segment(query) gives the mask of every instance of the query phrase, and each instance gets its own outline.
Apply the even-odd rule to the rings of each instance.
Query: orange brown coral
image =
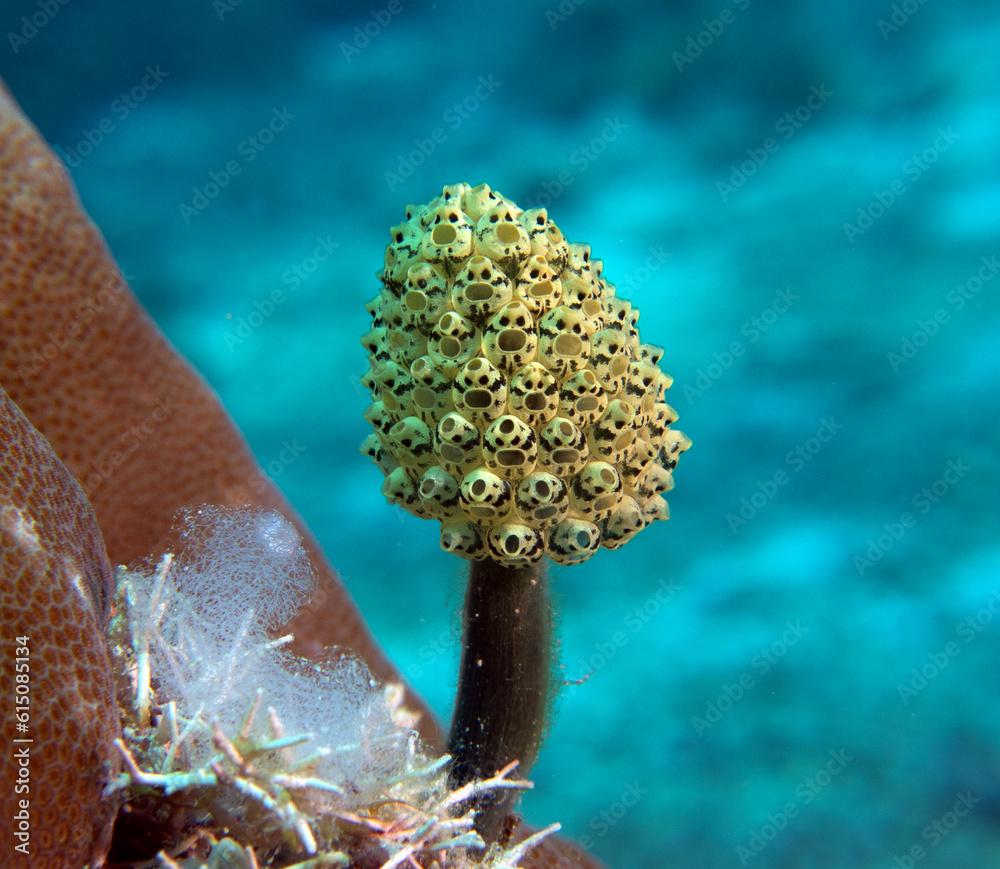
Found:
[[[379,679],[401,682],[400,676],[376,644],[312,535],[258,466],[243,439],[207,385],[171,347],[131,293],[95,226],[81,209],[66,171],[0,84],[0,374],[0,382],[80,482],[93,505],[112,561],[124,564],[171,547],[171,522],[178,510],[204,503],[229,506],[257,505],[279,510],[294,522],[304,539],[317,575],[317,595],[292,626],[303,652],[316,654],[325,646],[340,645],[358,652]],[[441,737],[432,715],[419,698],[409,695],[408,704],[422,711],[422,734],[436,745]]]
[[[112,742],[119,729],[104,631],[112,587],[112,574],[93,511],[81,489],[48,444],[0,388],[0,575],[2,581],[0,681],[8,698],[14,697],[15,675],[27,678],[29,705],[8,706],[5,713],[4,788],[0,789],[0,808],[8,830],[17,811],[27,810],[29,865],[39,867],[79,866],[102,856],[107,847],[115,805],[101,796],[112,770]],[[15,779],[21,766],[15,756],[26,749],[28,777]],[[15,790],[14,779],[28,787]],[[8,742],[18,738],[33,740],[27,743]]]

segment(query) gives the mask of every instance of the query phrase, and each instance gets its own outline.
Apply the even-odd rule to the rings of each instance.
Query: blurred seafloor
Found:
[[[390,655],[445,719],[454,693],[462,565],[438,551],[435,528],[384,504],[378,471],[355,451],[364,436],[361,335],[388,231],[408,202],[426,201],[452,180],[486,181],[524,206],[544,204],[571,240],[590,241],[610,280],[642,310],[642,339],[665,345],[681,427],[696,442],[677,470],[671,518],[619,551],[555,573],[562,676],[587,682],[563,687],[526,810],[536,824],[556,820],[614,867],[983,867],[1000,865],[1000,707],[995,678],[1000,642],[1000,554],[996,522],[1000,215],[1000,8],[988,3],[692,3],[573,2],[474,7],[454,2],[295,3],[186,0],[168,5],[23,3],[4,6],[0,70],[26,110],[69,163],[85,204],[153,318],[216,389],[262,461],[316,533]]]

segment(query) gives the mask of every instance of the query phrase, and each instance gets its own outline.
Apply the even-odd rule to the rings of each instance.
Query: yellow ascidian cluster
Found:
[[[673,380],[658,368],[663,350],[638,341],[638,310],[617,296],[586,244],[569,244],[544,209],[523,210],[485,184],[473,187],[463,183],[448,186],[426,206],[407,206],[405,221],[390,230],[380,293],[366,305],[374,323],[361,342],[370,354],[370,368],[362,380],[375,399],[364,415],[374,429],[361,448],[385,473],[383,495],[415,515],[441,520],[441,548],[469,559],[490,558],[508,567],[526,566],[546,555],[560,564],[586,561],[601,546],[616,550],[653,521],[670,517],[662,494],[672,488],[672,470],[691,441],[670,426],[678,415],[663,399]]]

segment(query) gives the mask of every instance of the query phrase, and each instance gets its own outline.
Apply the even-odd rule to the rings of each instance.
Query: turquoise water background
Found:
[[[555,573],[562,687],[525,811],[535,824],[555,820],[613,867],[970,867],[1000,866],[1000,548],[997,517],[1000,356],[1000,6],[982,2],[770,3],[748,0],[662,4],[595,0],[513,4],[276,2],[188,0],[159,5],[46,1],[3,4],[0,70],[16,97],[70,166],[84,203],[152,317],[216,390],[264,465],[311,526],[391,657],[446,720],[454,694],[463,566],[438,550],[435,528],[385,504],[378,471],[356,451],[366,431],[360,342],[390,226],[450,181],[487,182],[525,207],[544,204],[570,240],[590,242],[608,277],[640,310],[642,339],[664,345],[681,427],[695,442],[677,470],[669,523],[656,525],[620,551]]]

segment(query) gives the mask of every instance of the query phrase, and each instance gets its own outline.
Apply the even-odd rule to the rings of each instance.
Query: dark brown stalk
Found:
[[[537,755],[544,727],[551,668],[551,614],[544,562],[525,568],[509,568],[488,560],[472,563],[464,608],[463,641],[458,692],[448,745],[453,761],[449,780],[455,788],[473,779],[490,777],[514,759],[520,762],[516,775],[525,778]],[[499,839],[507,816],[513,809],[520,792],[505,790],[477,799],[477,829],[488,843]]]

